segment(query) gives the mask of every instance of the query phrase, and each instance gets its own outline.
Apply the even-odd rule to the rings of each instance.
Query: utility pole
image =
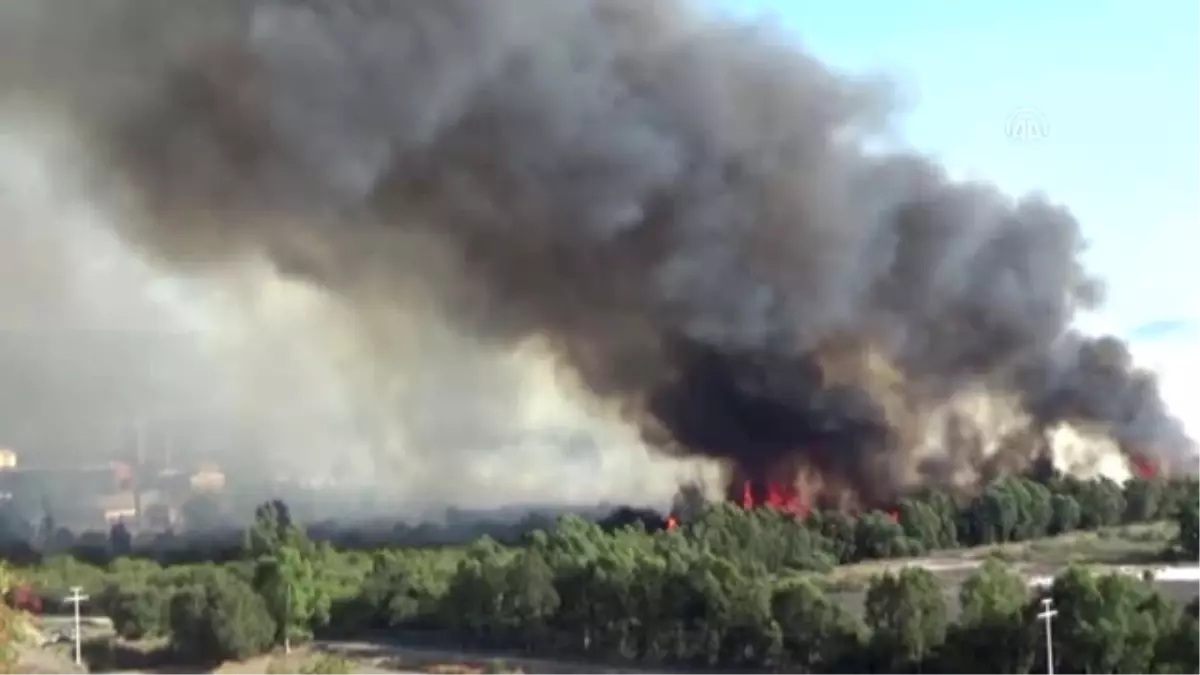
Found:
[[[291,654],[290,635],[290,618],[292,595],[292,587],[289,579],[285,584],[285,605],[284,630],[285,654]]]
[[[1043,609],[1036,617],[1045,622],[1045,630],[1047,671],[1048,675],[1054,675],[1053,651],[1052,642],[1052,620],[1058,614],[1057,610],[1052,608],[1052,599],[1048,597],[1040,599]]]
[[[72,595],[64,600],[74,603],[74,621],[75,665],[82,665],[81,648],[81,628],[80,605],[81,602],[88,599],[88,595],[81,595],[82,587],[76,586],[71,588]]]

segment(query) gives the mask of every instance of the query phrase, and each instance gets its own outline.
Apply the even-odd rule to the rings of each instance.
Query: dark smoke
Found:
[[[615,402],[665,452],[727,459],[739,477],[792,481],[798,473],[816,474],[821,486],[877,502],[939,469],[916,454],[930,413],[967,390],[1017,396],[1032,416],[1030,432],[1063,420],[1097,424],[1125,448],[1173,465],[1191,456],[1195,446],[1164,406],[1152,376],[1136,369],[1119,340],[1086,338],[1069,329],[1076,311],[1097,305],[1101,289],[1078,262],[1084,245],[1078,224],[1065,209],[1036,196],[1013,200],[986,184],[951,182],[935,163],[916,155],[866,153],[862,148],[886,118],[886,91],[832,73],[777,34],[709,17],[682,2],[634,0],[483,2],[477,0],[199,3],[183,17],[154,3],[92,0],[88,5],[26,2],[0,13],[6,63],[0,84],[68,117],[91,138],[105,180],[130,191],[141,207],[121,234],[165,261],[209,270],[244,257],[266,256],[282,272],[330,289],[350,304],[434,305],[462,331],[501,346],[542,339],[597,398]],[[1046,449],[1043,441],[1002,442],[1003,457],[977,457],[951,444],[940,464],[997,462],[1020,468]]]

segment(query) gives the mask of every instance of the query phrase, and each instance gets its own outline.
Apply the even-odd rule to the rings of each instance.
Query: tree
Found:
[[[1044,485],[1020,476],[1010,476],[1003,480],[1007,491],[1013,496],[1017,509],[1017,520],[1009,539],[1022,540],[1045,536],[1053,519],[1052,495]]]
[[[842,603],[831,599],[810,581],[802,579],[788,581],[775,589],[771,603],[772,615],[779,627],[781,635],[782,667],[791,672],[837,672],[837,667],[848,662],[860,648],[865,634],[865,627]]]
[[[857,520],[855,535],[856,545],[856,555],[861,558],[875,559],[899,557],[913,552],[913,547],[905,536],[903,527],[887,514],[877,511],[870,511]]]
[[[914,499],[904,499],[898,505],[899,523],[909,540],[917,543],[922,551],[935,549],[946,545],[942,538],[944,530],[942,516],[934,506],[928,502]]]
[[[24,588],[24,584],[10,568],[7,562],[0,561],[0,595],[4,596],[5,601],[0,602],[0,673],[13,673],[22,672],[19,667],[19,645],[26,638],[27,618],[20,603],[9,604],[10,593],[17,592]]]
[[[294,526],[288,506],[280,500],[276,499],[262,503],[256,508],[254,521],[246,533],[246,548],[252,559],[265,555],[271,555],[291,537],[294,531]]]
[[[114,630],[124,639],[135,640],[164,633],[167,628],[167,612],[169,604],[163,591],[152,586],[126,587],[114,585],[108,587],[102,595],[100,603],[113,624]]]
[[[447,625],[453,627],[466,643],[492,647],[500,644],[505,623],[503,600],[504,592],[508,584],[507,555],[492,539],[484,537],[471,545],[466,555],[459,563],[458,569],[451,581],[443,608],[443,619]]]
[[[960,544],[957,524],[960,509],[950,494],[937,488],[927,487],[915,493],[911,499],[921,502],[932,511],[937,517],[939,525],[936,548],[951,548]],[[901,519],[902,523],[904,519],[902,510]]]
[[[937,581],[932,573],[922,568],[907,567],[897,574],[887,573],[875,579],[868,590],[865,603],[865,621],[872,634],[871,641],[873,654],[888,672],[903,672],[912,668],[918,668],[944,643],[948,624],[947,608]]]
[[[948,634],[947,647],[942,655],[943,672],[978,673],[1027,673],[1032,666],[1035,635],[1030,632],[1036,624],[1028,617],[1029,595],[1025,580],[1021,575],[1008,569],[998,560],[990,559],[959,588],[960,616]]]
[[[1176,516],[1178,531],[1177,545],[1182,555],[1193,561],[1200,559],[1200,503],[1195,500],[1190,500],[1180,505]]]
[[[959,529],[967,536],[966,542],[972,545],[983,545],[1008,541],[1017,527],[1019,515],[1018,503],[1011,490],[1007,489],[1005,483],[995,482],[986,487],[984,491],[973,500],[963,514],[963,527]]]
[[[1176,620],[1161,633],[1154,649],[1154,662],[1149,672],[1164,673],[1200,673],[1200,626],[1194,614],[1183,611]]]
[[[1152,586],[1139,579],[1121,574],[1098,576],[1083,568],[1072,567],[1056,578],[1051,593],[1059,613],[1055,620],[1054,639],[1057,672],[1146,673],[1154,666],[1156,646],[1174,629],[1181,616],[1178,606],[1165,600]]]
[[[263,503],[257,508],[254,522],[246,533],[247,548],[256,558],[253,587],[264,599],[278,629],[277,641],[284,642],[311,637],[314,628],[328,621],[332,601],[331,590],[326,583],[327,575],[320,574],[318,568],[322,552],[292,520],[287,505],[277,499]]]
[[[1080,507],[1080,528],[1088,530],[1119,524],[1126,508],[1124,493],[1117,484],[1106,478],[1069,483],[1074,489],[1074,493]]]
[[[277,642],[311,638],[314,628],[328,621],[332,599],[325,575],[321,574],[317,566],[316,547],[299,532],[295,531],[269,555],[262,555],[257,562],[252,586],[263,597],[278,629]]]
[[[110,529],[109,544],[109,549],[114,557],[126,556],[132,552],[132,536],[125,524],[123,520],[114,524]]]
[[[1159,510],[1163,501],[1164,485],[1162,480],[1154,478],[1133,477],[1124,485],[1125,507],[1123,521],[1127,523],[1147,522],[1153,520],[1159,516]]]
[[[506,586],[501,609],[502,615],[507,622],[509,631],[528,649],[534,649],[546,640],[552,619],[559,608],[560,599],[554,585],[554,574],[538,551],[526,551],[519,554],[516,559],[507,565],[506,576]]]
[[[202,583],[182,589],[176,593],[170,604],[169,617],[171,645],[183,656],[206,663],[213,663],[233,659],[244,659],[264,652],[269,648],[276,633],[276,626],[264,601],[249,585],[225,571],[215,569],[204,575]]]
[[[856,521],[848,514],[841,511],[832,510],[830,511],[816,511],[811,514],[806,522],[806,526],[812,531],[820,536],[823,544],[834,561],[842,563],[848,563],[856,560]]]
[[[1081,518],[1080,505],[1074,497],[1068,494],[1059,493],[1053,495],[1051,499],[1051,519],[1047,530],[1051,535],[1064,534],[1076,530],[1079,526]]]

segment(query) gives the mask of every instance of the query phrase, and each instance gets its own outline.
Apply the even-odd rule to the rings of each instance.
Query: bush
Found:
[[[172,647],[182,655],[206,663],[214,663],[226,660],[243,659],[268,651],[273,642],[277,629],[264,600],[246,583],[235,576],[223,571],[213,571],[203,583],[180,590],[170,602],[169,621]]]
[[[118,635],[127,640],[135,640],[150,636],[164,635],[167,628],[167,594],[164,590],[154,587],[122,587],[114,585],[109,587],[102,598],[104,611],[113,623],[114,629]]]
[[[304,675],[333,675],[353,673],[357,670],[352,662],[343,657],[330,654],[321,654],[301,665],[297,673]]]

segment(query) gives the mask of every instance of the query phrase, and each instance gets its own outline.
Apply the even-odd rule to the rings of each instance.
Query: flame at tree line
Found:
[[[768,508],[803,519],[807,518],[813,510],[811,495],[807,495],[800,489],[780,482],[767,481],[763,490],[755,490],[754,481],[746,480],[742,482],[740,504],[744,509]],[[898,522],[899,514],[897,510],[888,510],[887,513],[892,520]],[[676,521],[673,515],[668,521]]]
[[[810,501],[801,490],[778,483],[768,482],[764,491],[758,492],[754,489],[753,481],[746,480],[742,483],[740,500],[735,501],[744,509],[749,510],[760,508],[770,509],[804,520],[811,514],[813,507]],[[681,524],[680,517],[674,513],[667,515],[665,523],[666,530],[674,530]],[[893,522],[899,522],[899,510],[891,509],[885,512]]]
[[[745,510],[767,509],[791,516],[799,520],[805,520],[818,505],[812,495],[794,485],[768,480],[756,487],[756,481],[745,480],[734,484],[735,490],[731,488],[729,501],[738,505]],[[682,524],[681,516],[673,510],[665,517],[665,527],[669,530],[675,529]],[[892,507],[883,511],[894,522],[899,522],[899,511]],[[858,509],[848,509],[850,515],[858,515]]]
[[[1151,460],[1133,454],[1130,460],[1131,465],[1134,475],[1139,478],[1148,480],[1156,478],[1159,474],[1159,470]]]
[[[808,517],[816,506],[813,496],[794,484],[790,485],[781,481],[767,480],[759,482],[747,479],[732,482],[728,494],[728,501],[740,505],[743,509],[750,510],[762,508],[769,509],[803,520]],[[1128,458],[1132,476],[1144,480],[1152,480],[1159,477],[1161,471],[1152,461],[1141,455],[1131,454]],[[666,516],[665,527],[669,530],[676,529],[681,523],[680,516],[674,511]],[[899,523],[900,511],[894,508],[888,508],[882,511],[894,522]],[[846,510],[852,515],[858,516],[859,509],[854,508]]]

